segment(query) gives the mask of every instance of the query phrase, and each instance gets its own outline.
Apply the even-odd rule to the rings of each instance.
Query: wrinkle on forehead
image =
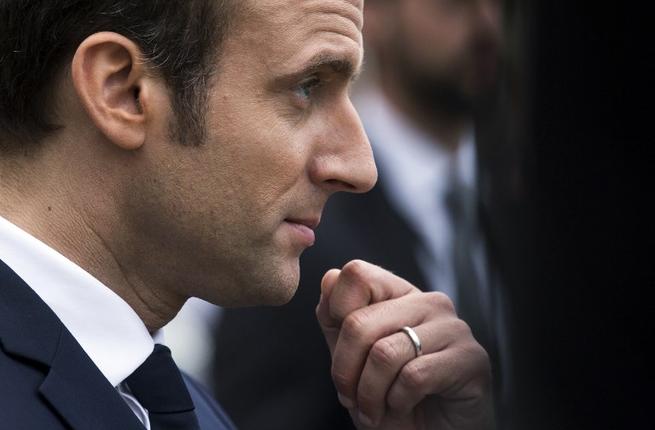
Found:
[[[361,33],[363,26],[363,15],[361,5],[364,3],[360,0],[338,0],[334,1],[324,0],[300,0],[306,13],[324,13],[338,15],[348,19],[354,24],[356,29]]]
[[[277,25],[286,25],[302,23],[311,15],[318,14],[324,14],[331,15],[335,18],[349,22],[358,32],[361,32],[363,25],[363,0],[256,0],[256,6],[252,9],[259,9],[260,16],[268,20],[272,20]]]
[[[257,46],[269,45],[271,50],[264,61],[270,66],[283,64],[303,51],[317,49],[313,41],[320,41],[342,49],[346,48],[353,55],[362,52],[363,0],[252,0],[250,14],[245,18],[251,22],[252,28],[257,28],[262,31],[248,31],[250,42]],[[356,59],[352,57],[356,68],[361,61],[361,55]]]

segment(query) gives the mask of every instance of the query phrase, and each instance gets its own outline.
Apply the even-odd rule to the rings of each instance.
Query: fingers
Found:
[[[402,367],[415,357],[415,350],[407,335],[401,332],[391,335],[376,342],[371,349],[357,387],[357,405],[360,421],[371,427],[377,427],[386,413],[386,396],[392,384]]]
[[[347,317],[351,312],[371,304],[400,297],[413,292],[419,292],[419,290],[408,282],[377,266],[360,260],[354,260],[344,266],[336,280],[330,299],[330,314],[335,319],[341,321]]]
[[[376,341],[369,353],[357,387],[357,407],[361,415],[360,420],[373,427],[377,426],[387,414],[387,394],[403,368],[410,362],[416,358],[416,351],[413,343],[405,333],[398,332]],[[432,321],[413,328],[422,343],[423,354],[429,354],[443,350],[456,340],[460,333],[468,330],[466,324],[458,320],[446,318],[442,320]]]
[[[397,332],[400,326],[417,326],[424,322],[425,317],[433,312],[432,305],[423,300],[421,294],[412,294],[404,297],[374,304],[353,312],[343,321],[336,344],[333,351],[332,362],[332,375],[337,391],[345,398],[352,401],[356,399],[359,377],[365,365],[370,350],[377,341]]]
[[[353,312],[345,319],[341,327],[336,345],[333,352],[332,377],[343,404],[347,407],[352,407],[359,396],[358,389],[362,373],[368,360],[372,360],[376,363],[374,369],[382,369],[375,376],[383,379],[375,385],[389,387],[403,364],[415,356],[413,345],[404,333],[397,333],[402,326],[419,327],[429,319],[434,326],[442,318],[453,320],[454,311],[450,300],[442,293],[422,293],[420,294],[409,294],[403,297],[371,305]],[[448,330],[440,331],[432,327],[430,334],[424,332],[423,337],[429,341],[424,347],[426,354],[443,348],[452,332]],[[373,397],[372,403],[379,407],[369,407],[377,411],[375,415],[384,414],[378,411],[380,405],[378,394],[371,394],[366,390],[362,392],[366,398]],[[381,345],[375,346],[379,340]],[[388,363],[393,358],[393,364]],[[387,336],[393,339],[386,340]]]
[[[406,281],[379,267],[360,260],[355,260],[346,264],[342,270],[332,269],[324,275],[321,285],[321,299],[316,310],[317,318],[327,341],[329,349],[333,353],[343,320],[354,311],[375,303],[403,296],[407,294],[420,292],[419,290]]]
[[[422,356],[410,361],[404,366],[391,386],[386,399],[391,415],[403,416],[411,413],[427,395],[437,395],[448,399],[453,404],[459,402],[466,411],[476,410],[466,401],[474,402],[485,398],[490,387],[490,371],[486,353],[480,345],[473,341],[461,347],[455,348],[448,348],[436,353]],[[456,416],[458,411],[450,411]],[[467,420],[475,418],[468,416]]]

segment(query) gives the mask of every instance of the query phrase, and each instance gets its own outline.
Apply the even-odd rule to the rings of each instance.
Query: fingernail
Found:
[[[340,402],[345,408],[350,409],[354,407],[354,404],[350,399],[343,395],[339,393],[338,394],[338,398]]]
[[[367,427],[376,427],[376,426],[373,420],[366,415],[359,411],[358,418],[360,422],[360,423]]]

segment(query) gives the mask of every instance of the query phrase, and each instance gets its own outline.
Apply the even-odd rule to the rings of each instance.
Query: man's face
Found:
[[[336,191],[364,192],[371,188],[377,176],[369,144],[348,95],[350,82],[360,66],[362,55],[362,4],[353,0],[258,0],[250,2],[251,10],[243,13],[223,45],[221,64],[209,93],[207,139],[200,147],[180,145],[170,141],[165,131],[167,124],[161,124],[161,133],[144,150],[149,165],[141,182],[147,183],[128,206],[135,209],[131,218],[141,218],[137,229],[151,241],[169,249],[171,263],[193,281],[188,285],[178,285],[186,293],[223,305],[279,304],[289,300],[297,287],[299,279],[299,256],[313,241],[313,232],[329,195]]]
[[[386,12],[393,15],[392,31],[388,32],[390,54],[398,66],[404,73],[404,79],[411,85],[416,85],[416,90],[432,97],[445,96],[455,98],[444,102],[470,104],[479,95],[489,89],[497,79],[498,54],[501,28],[500,15],[500,0],[405,0],[393,2]],[[434,94],[430,94],[431,88]]]

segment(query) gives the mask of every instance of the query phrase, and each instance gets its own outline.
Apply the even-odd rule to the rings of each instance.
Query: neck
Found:
[[[186,299],[156,289],[139,273],[130,269],[135,265],[116,250],[125,237],[114,201],[108,192],[107,177],[101,179],[93,167],[84,173],[71,167],[85,165],[81,160],[68,159],[64,166],[59,162],[67,157],[53,157],[44,150],[25,159],[3,157],[0,161],[0,215],[71,260],[116,293],[132,307],[142,320],[150,332],[160,329],[175,316]]]

